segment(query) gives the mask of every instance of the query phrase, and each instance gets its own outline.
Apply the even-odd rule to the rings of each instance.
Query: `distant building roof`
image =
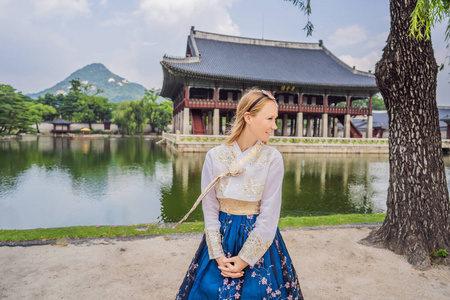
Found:
[[[447,123],[450,122],[450,107],[448,106],[438,106],[439,115],[440,123],[440,127],[447,127]]]
[[[389,126],[388,117],[387,111],[372,111],[373,121],[373,128],[380,128],[384,130],[389,130]],[[447,127],[446,121],[450,123],[450,107],[446,106],[438,106],[438,110],[440,121],[439,125],[441,131],[445,131]],[[360,130],[365,131],[367,127],[367,119],[361,119],[353,118],[352,121],[355,126]],[[337,128],[341,129],[343,126],[339,123]]]
[[[68,125],[72,124],[72,122],[67,121],[61,118],[60,118],[56,120],[51,122],[52,124],[57,125]]]
[[[165,55],[161,63],[164,71],[164,82],[161,96],[174,97],[171,93],[177,82],[186,76],[214,80],[234,81],[236,82],[243,81],[255,84],[266,84],[296,86],[301,88],[332,89],[344,91],[363,90],[373,95],[377,90],[375,79],[373,74],[356,70],[347,65],[325,48],[322,42],[317,43],[297,43],[246,38],[196,31],[192,28],[188,38],[186,58],[172,58]]]

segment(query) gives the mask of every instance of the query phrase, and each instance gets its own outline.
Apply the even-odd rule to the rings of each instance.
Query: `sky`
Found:
[[[375,64],[380,58],[389,32],[390,20],[388,0],[311,0],[312,12],[310,19],[314,26],[313,36],[307,37],[303,28],[308,20],[300,9],[283,0],[130,0],[126,1],[112,0],[0,0],[0,84],[8,84],[25,94],[38,92],[57,84],[75,71],[91,63],[103,63],[110,71],[132,82],[138,83],[149,89],[162,87],[163,75],[160,63],[164,55],[185,57],[186,44],[191,26],[200,31],[271,40],[316,43],[322,39],[326,48],[346,63],[362,71],[375,70]],[[431,33],[437,64],[443,63],[449,54],[444,38],[445,24],[439,24]],[[450,106],[450,65],[438,74],[437,104]]]

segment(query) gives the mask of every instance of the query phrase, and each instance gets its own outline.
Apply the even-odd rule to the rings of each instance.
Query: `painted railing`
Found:
[[[326,145],[328,144],[333,145],[359,145],[363,146],[367,145],[388,145],[388,139],[373,138],[369,139],[365,138],[358,139],[354,138],[338,138],[332,137],[328,138],[316,137],[302,137],[280,136],[274,136],[270,138],[269,143],[273,145],[317,144]],[[226,140],[229,137],[225,135],[194,135],[163,133],[163,138],[168,140],[177,144],[206,143],[215,143],[219,144]]]
[[[315,145],[332,145],[337,146],[341,145],[372,146],[388,146],[389,142],[388,139],[378,138],[350,138],[330,137],[326,138],[320,137],[302,137],[280,136],[272,136],[269,141],[271,145]],[[163,133],[163,138],[177,144],[190,144],[201,143],[216,144],[218,145],[225,141],[228,137],[227,135],[203,135],[181,134]],[[442,149],[450,149],[450,139],[442,139]]]
[[[366,115],[370,113],[369,108],[353,107],[340,106],[330,106],[307,104],[297,105],[299,104],[291,104],[279,103],[279,112],[295,112],[320,113],[346,114],[359,115]],[[239,101],[221,100],[217,100],[217,106],[214,99],[199,99],[193,98],[188,100],[188,108],[215,108],[232,109],[236,109]],[[174,113],[176,113],[183,108],[186,104],[185,98],[178,97],[174,104]]]

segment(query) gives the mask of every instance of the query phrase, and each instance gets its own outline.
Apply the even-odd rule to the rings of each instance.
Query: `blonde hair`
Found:
[[[264,106],[267,102],[271,102],[275,101],[268,97],[259,89],[251,89],[246,92],[239,101],[235,116],[232,123],[232,126],[229,132],[229,137],[224,144],[230,145],[237,140],[246,126],[246,122],[244,118],[245,113],[248,112],[251,116],[255,116]],[[256,100],[261,97],[263,97],[252,107],[250,111],[248,110]]]

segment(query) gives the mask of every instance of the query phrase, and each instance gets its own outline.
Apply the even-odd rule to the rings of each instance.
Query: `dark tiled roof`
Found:
[[[445,121],[449,122],[450,120],[450,107],[438,107],[439,113],[440,125],[441,129],[442,127],[446,128],[447,126],[446,122]]]
[[[194,31],[188,39],[188,47],[192,47],[192,40],[194,40],[201,58],[196,62],[187,62],[187,60],[165,58],[162,64],[173,71],[187,74],[196,75],[254,81],[260,81],[301,86],[322,86],[364,88],[370,88],[377,91],[375,79],[371,74],[354,70],[338,59],[320,44],[308,44],[280,42],[241,38],[232,39],[232,37],[226,36],[221,40],[219,35],[201,33],[202,38],[196,36]]]
[[[380,127],[385,130],[389,129],[388,119],[388,115],[386,111],[381,111],[379,112],[375,111],[372,113],[373,119],[373,128]],[[441,131],[446,131],[447,125],[444,120],[450,121],[450,107],[438,107],[440,121],[439,125]],[[365,131],[367,127],[367,123],[366,119],[359,119],[355,118],[351,120],[355,126],[359,129]],[[337,125],[341,128],[343,127],[341,123]]]
[[[69,125],[73,123],[68,121],[67,121],[61,118],[58,118],[60,119],[51,122],[52,124],[57,125]]]

